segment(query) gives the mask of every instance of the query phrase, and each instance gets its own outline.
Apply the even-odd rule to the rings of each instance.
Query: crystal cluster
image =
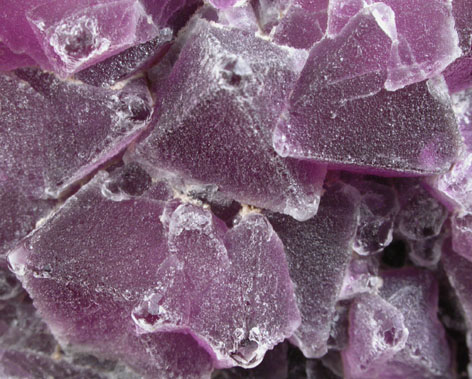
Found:
[[[464,378],[472,374],[472,2],[466,0],[0,0],[0,343],[0,378],[92,378],[96,379],[181,378],[335,379]]]

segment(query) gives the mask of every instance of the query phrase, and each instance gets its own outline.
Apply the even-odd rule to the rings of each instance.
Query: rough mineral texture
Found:
[[[0,379],[464,379],[472,375],[472,0],[0,0]]]
[[[299,222],[290,217],[277,214],[269,214],[269,219],[285,245],[291,276],[295,284],[295,292],[302,319],[301,325],[292,338],[293,342],[299,347],[308,358],[320,357],[326,353],[330,328],[329,321],[334,315],[336,302],[340,292],[344,276],[351,257],[351,245],[355,234],[358,214],[359,194],[354,188],[346,185],[333,185],[324,195],[317,215],[313,218],[306,222]]]
[[[314,46],[289,101],[287,108],[272,136],[274,147],[281,156],[309,159],[373,173],[389,172],[396,175],[433,173],[447,170],[457,155],[459,144],[459,137],[444,82],[438,81],[414,84],[394,92],[383,89],[387,74],[386,66],[390,52],[391,39],[376,19],[376,12],[383,11],[384,5],[377,4],[357,14],[335,38],[327,38]]]
[[[308,219],[316,213],[325,168],[308,163],[279,157],[270,146],[271,130],[281,109],[281,99],[285,97],[297,77],[299,53],[289,50],[285,50],[242,31],[213,25],[205,21],[199,21],[192,32],[162,90],[157,93],[160,98],[156,107],[153,132],[137,149],[138,159],[151,168],[176,174],[188,182],[215,184],[224,192],[238,201],[289,214],[300,220]]]

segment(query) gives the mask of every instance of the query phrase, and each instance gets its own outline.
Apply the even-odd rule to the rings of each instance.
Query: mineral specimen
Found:
[[[16,379],[219,379],[464,378],[472,376],[472,49],[472,1],[463,0],[0,0],[0,378]]]

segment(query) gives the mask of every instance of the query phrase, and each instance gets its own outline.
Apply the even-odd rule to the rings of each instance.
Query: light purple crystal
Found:
[[[297,63],[301,53],[288,49],[283,49],[243,31],[219,26],[200,20],[187,41],[170,75],[158,93],[159,100],[156,106],[153,132],[136,148],[137,159],[151,170],[159,172],[165,171],[167,176],[178,176],[187,183],[215,184],[224,193],[240,202],[270,209],[288,214],[300,220],[304,220],[316,214],[325,168],[291,159],[283,159],[274,152],[271,145],[271,132],[282,107],[282,99],[286,97],[298,74]]]
[[[102,193],[108,174],[100,173],[74,196],[68,199],[63,206],[13,252],[9,256],[10,265],[34,300],[34,304],[57,339],[62,345],[72,344],[77,349],[111,358],[120,358],[146,377],[167,376],[198,378],[209,374],[212,365],[209,356],[190,335],[174,333],[137,334],[131,316],[132,310],[146,292],[156,284],[159,264],[165,260],[168,253],[164,228],[159,219],[164,208],[164,202],[139,197],[118,201],[105,197]]]
[[[301,321],[296,305],[282,244],[265,218],[253,213],[244,217],[230,230],[207,210],[188,204],[182,204],[177,207],[169,218],[168,246],[170,254],[160,265],[157,272],[160,279],[152,290],[145,294],[142,302],[133,310],[133,318],[140,329],[147,332],[164,331],[183,331],[191,334],[213,354],[219,367],[230,367],[236,365],[244,367],[253,367],[260,363],[266,351],[293,334]]]
[[[355,300],[351,307],[350,315],[349,346],[343,353],[344,370],[347,378],[361,378],[365,379],[377,377],[382,373],[388,375],[384,370],[384,364],[405,347],[409,333],[403,314],[395,307],[377,295],[369,294],[363,294]]]
[[[449,208],[462,212],[472,212],[472,134],[472,87],[466,90],[452,95],[452,98],[454,110],[463,142],[463,144],[460,155],[455,163],[450,170],[439,176],[432,178],[428,181],[431,186],[436,192],[437,197]]]
[[[73,76],[78,79],[87,84],[98,86],[109,86],[114,84],[131,76],[140,70],[146,69],[157,63],[162,56],[167,52],[172,35],[172,31],[166,28],[161,31],[157,37],[147,42],[132,47],[122,52],[81,71]]]
[[[44,0],[31,0],[27,1],[5,0],[0,0],[0,11],[0,39],[14,54],[24,54],[29,56],[39,65],[44,69],[53,69],[50,64],[27,19],[26,13],[32,9],[44,3]]]
[[[210,4],[211,4],[215,7],[221,9],[225,9],[229,7],[231,7],[238,1],[236,0],[210,0]]]
[[[457,31],[459,38],[459,44],[464,54],[470,54],[472,47],[472,26],[470,22],[472,18],[472,5],[469,0],[454,0],[452,3],[452,9],[455,21],[455,28]]]
[[[122,0],[118,1],[104,0],[81,0],[73,2],[65,2],[58,0],[54,0],[36,7],[28,11],[26,16],[43,50],[55,72],[63,76],[68,76],[122,51],[131,46],[146,42],[157,36],[158,28],[149,20],[150,16],[146,12],[139,0]]]
[[[23,54],[16,54],[11,51],[5,44],[0,41],[0,71],[8,71],[13,70],[17,68],[31,66],[35,66],[36,64],[32,58],[27,55]]]
[[[386,173],[400,175],[433,173],[447,170],[456,157],[459,144],[459,138],[444,82],[440,81],[415,84],[394,92],[386,91],[383,87],[386,77],[385,69],[390,53],[391,40],[377,20],[376,12],[384,11],[385,5],[376,4],[355,15],[335,39],[326,39],[315,45],[292,94],[286,111],[274,132],[273,143],[276,150],[280,155],[313,160],[352,169],[360,169],[373,173]]]
[[[471,348],[472,346],[472,293],[470,289],[472,288],[472,262],[457,254],[451,249],[450,245],[445,244],[444,246],[442,262],[448,278],[459,300],[461,309],[466,323],[467,333],[467,344],[469,348],[469,359],[472,358]],[[470,374],[472,371],[472,366],[469,362],[468,370]]]
[[[455,252],[472,261],[472,213],[462,214],[454,215],[451,219],[452,241],[452,247]]]
[[[328,16],[327,14],[328,6],[328,0],[317,0],[307,1],[295,0],[290,7],[280,22],[275,29],[273,39],[276,43],[302,49],[309,49],[317,42],[322,39],[326,32]]]
[[[363,295],[357,299],[351,310],[349,347],[343,352],[344,368],[348,378],[360,378],[364,379],[381,377],[386,378],[412,377],[419,378],[452,378],[450,353],[444,330],[437,317],[438,305],[438,290],[437,283],[431,273],[414,269],[386,271],[382,277],[384,282],[379,295]]]
[[[367,255],[381,252],[392,240],[392,236],[395,218],[399,209],[397,197],[396,193],[391,186],[373,181],[354,177],[347,181],[361,193],[360,211],[356,236],[354,241],[353,248],[359,255]]]
[[[380,26],[389,36],[392,40],[392,44],[388,48],[390,52],[387,65],[388,75],[384,86],[388,90],[397,90],[411,84],[433,77],[441,72],[460,55],[457,34],[454,27],[451,2],[447,0],[433,0],[429,1],[417,0],[384,0],[380,1],[370,0],[366,1],[354,0],[331,0],[330,5],[328,33],[331,37],[341,33],[342,29],[357,12],[370,7],[374,9],[373,14]],[[381,4],[385,6],[378,7],[374,4]]]
[[[402,195],[400,198],[400,209],[396,218],[397,232],[404,237],[411,240],[418,241],[429,239],[438,236],[448,215],[447,209],[426,191],[420,183],[405,181],[398,186]]]
[[[324,355],[327,351],[327,342],[329,337],[331,320],[335,312],[335,305],[340,293],[347,267],[351,258],[351,248],[357,225],[359,195],[354,188],[346,185],[337,184],[329,187],[323,196],[317,215],[305,222],[298,222],[290,217],[277,214],[270,214],[268,218],[284,243],[290,270],[290,274],[295,286],[295,292],[302,319],[302,324],[294,333],[292,340],[302,351],[306,357],[314,358]]]

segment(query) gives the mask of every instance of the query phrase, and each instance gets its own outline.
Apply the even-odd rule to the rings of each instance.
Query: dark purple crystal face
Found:
[[[470,0],[36,0],[24,1],[0,0],[0,378],[174,379],[397,379],[412,378],[459,379],[472,375],[472,9]]]

